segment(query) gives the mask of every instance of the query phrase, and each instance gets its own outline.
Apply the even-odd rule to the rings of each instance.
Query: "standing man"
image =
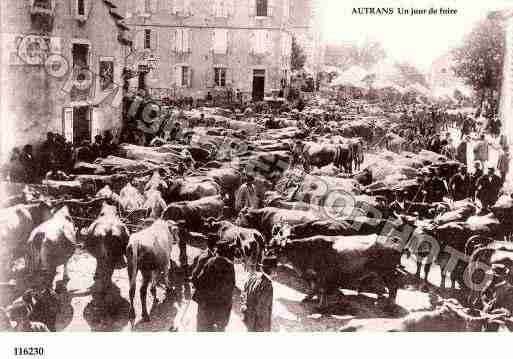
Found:
[[[469,139],[469,137],[468,136],[464,136],[462,140],[456,149],[456,154],[455,159],[461,163],[465,165],[467,165],[467,147]]]
[[[473,199],[474,201],[475,199],[475,195],[477,187],[477,184],[478,180],[482,177],[484,173],[482,169],[481,164],[479,161],[475,161],[474,164],[474,168],[473,172],[470,177],[471,177],[471,191]]]
[[[233,261],[234,256],[233,249],[229,243],[224,243],[218,242],[216,250],[213,245],[218,239],[218,235],[211,235],[209,238],[210,249],[201,254],[192,273],[191,281],[195,288],[195,292],[192,299],[198,303],[197,324],[197,332],[223,332],[228,324],[232,307],[233,297],[233,291],[235,287],[235,273]]]
[[[499,192],[502,184],[501,180],[495,173],[495,168],[489,165],[487,174],[482,176],[478,181],[476,187],[476,197],[480,200],[482,204],[483,212],[488,213],[491,205],[492,205],[497,201]]]
[[[244,184],[240,187],[236,193],[235,198],[235,209],[238,214],[242,208],[246,207],[250,208],[255,209],[259,208],[259,200],[256,189],[254,183],[254,177],[250,174],[246,174],[246,180]]]
[[[480,161],[483,168],[486,166],[488,159],[488,143],[486,139],[484,134],[481,134],[480,138],[476,143],[474,149],[474,160],[476,161]]]
[[[426,192],[427,190],[426,201],[427,203],[438,202],[443,202],[443,198],[448,192],[446,181],[440,176],[440,172],[438,168],[434,168],[436,169],[432,169],[431,176],[430,180],[426,184]]]
[[[243,315],[243,321],[247,327],[248,331],[253,332],[267,332],[271,331],[272,316],[273,294],[272,276],[277,264],[277,257],[264,257],[261,266],[262,271],[258,272],[252,273],[244,285],[244,289],[241,295],[241,311]]]
[[[500,153],[497,165],[497,170],[499,171],[501,178],[503,185],[504,183],[507,175],[509,171],[509,164],[510,160],[509,153],[509,146],[505,145]]]
[[[471,180],[469,174],[468,176],[467,167],[463,164],[460,168],[460,172],[455,174],[449,181],[449,191],[454,201],[459,201],[469,197],[471,192]]]

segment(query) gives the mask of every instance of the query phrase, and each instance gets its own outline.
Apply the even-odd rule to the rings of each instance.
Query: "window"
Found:
[[[77,0],[77,11],[78,15],[83,16],[85,15],[85,0]]]
[[[82,68],[80,69],[87,68],[88,68],[89,49],[89,45],[85,44],[73,44],[72,50],[73,62],[73,67]]]
[[[268,49],[268,43],[270,40],[269,34],[267,30],[261,30],[261,29],[255,31],[254,35],[253,52],[256,54],[264,54]]]
[[[214,68],[214,78],[215,86],[225,87],[226,85],[226,68]]]
[[[33,5],[34,7],[50,10],[52,9],[52,1],[50,0],[34,0]]]
[[[213,49],[215,54],[225,54],[227,53],[228,41],[228,30],[226,29],[215,29],[214,32],[214,38]]]
[[[190,12],[190,0],[174,0],[173,9],[173,13],[180,15],[184,15]]]
[[[144,45],[144,49],[150,49],[151,47],[151,30],[149,29],[145,29]]]
[[[177,53],[186,53],[190,52],[190,30],[181,28],[176,30],[175,35],[175,49]]]
[[[188,66],[181,66],[181,86],[184,87],[190,87],[190,70]]]
[[[256,0],[256,15],[259,16],[268,16],[268,0]]]
[[[215,13],[215,17],[221,18],[228,17],[228,0],[215,0],[214,4],[215,8],[214,15]]]

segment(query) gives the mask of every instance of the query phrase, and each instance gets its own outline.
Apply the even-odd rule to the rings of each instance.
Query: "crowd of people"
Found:
[[[25,183],[38,183],[41,179],[58,180],[66,180],[76,163],[81,162],[85,162],[92,163],[98,158],[106,157],[114,153],[116,149],[116,145],[111,131],[105,131],[104,135],[96,135],[93,144],[86,140],[78,144],[73,144],[58,133],[48,132],[46,139],[36,152],[31,144],[27,144],[21,150],[15,146],[12,151],[8,161],[2,169],[1,174],[2,178],[12,182]]]

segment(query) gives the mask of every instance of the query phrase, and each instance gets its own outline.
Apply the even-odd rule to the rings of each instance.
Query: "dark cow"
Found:
[[[177,221],[185,221],[187,228],[197,230],[202,227],[204,218],[212,217],[217,218],[222,216],[224,207],[224,202],[221,196],[210,196],[212,197],[207,197],[194,201],[188,201],[173,203],[169,204],[162,216],[163,219]]]
[[[206,225],[210,232],[214,232],[218,234],[220,241],[227,243],[233,243],[236,249],[237,256],[243,261],[245,270],[253,272],[258,269],[258,265],[261,261],[265,245],[263,235],[255,229],[242,228],[227,221],[216,221],[212,217],[206,220]]]
[[[417,270],[416,274],[420,279],[422,265],[424,259],[429,258],[424,265],[424,279],[427,281],[433,258],[441,266],[441,287],[445,288],[445,281],[448,269],[449,260],[452,255],[447,250],[464,254],[465,252],[467,243],[472,236],[480,236],[492,239],[501,240],[504,236],[503,227],[499,221],[493,214],[483,216],[474,216],[469,218],[464,222],[452,222],[437,227],[429,228],[416,228],[409,242],[408,247],[413,248],[411,252],[415,254],[417,258]],[[457,266],[450,272],[451,285],[454,289],[456,281],[463,283],[462,274],[467,265],[459,260]],[[435,247],[439,246],[439,250]]]
[[[28,249],[25,258],[27,270],[30,275],[41,275],[41,283],[43,288],[51,288],[56,272],[56,268],[61,265],[64,265],[63,275],[62,279],[65,284],[69,279],[67,268],[67,263],[75,251],[76,245],[76,229],[67,206],[64,206],[53,214],[51,218],[34,229],[31,234],[27,244]]]
[[[135,320],[135,312],[133,301],[135,294],[137,273],[141,270],[143,281],[140,290],[140,294],[142,309],[142,320],[147,321],[150,319],[148,314],[146,301],[147,287],[151,280],[151,286],[150,291],[156,304],[157,300],[156,293],[157,281],[163,275],[168,295],[171,290],[169,279],[169,274],[171,266],[171,258],[172,248],[179,243],[179,229],[176,223],[172,221],[168,221],[156,220],[150,227],[131,235],[126,250],[126,255],[128,264],[127,268],[130,286],[129,292],[130,302],[129,320]]]
[[[91,224],[87,230],[85,238],[84,247],[97,261],[96,271],[94,277],[100,291],[107,289],[110,284],[114,269],[124,267],[125,263],[124,258],[130,234],[127,228],[121,221],[117,213],[116,207],[103,203],[99,217]]]
[[[494,214],[504,226],[505,234],[511,236],[513,233],[513,200],[512,196],[506,195],[502,195],[497,201],[491,208],[491,210]]]
[[[339,331],[346,332],[355,332],[359,331],[366,332],[372,331],[387,332],[480,332],[485,324],[493,322],[500,322],[506,315],[505,313],[489,314],[482,314],[474,310],[463,307],[460,303],[453,299],[444,300],[434,309],[421,311],[410,313],[403,318],[352,319]]]
[[[303,155],[310,166],[323,167],[332,163],[336,166],[344,169],[346,173],[352,173],[352,157],[351,146],[347,144],[335,144],[325,143],[321,144],[308,142],[310,143],[305,143]]]
[[[368,168],[365,168],[364,170],[354,175],[353,178],[354,179],[363,186],[367,186],[371,184],[373,181],[372,171]]]
[[[272,234],[272,229],[276,224],[286,223],[290,225],[300,224],[306,222],[320,219],[319,214],[309,211],[291,210],[287,210],[271,207],[267,207],[260,209],[250,209],[246,208],[240,211],[236,224],[243,227],[254,228],[264,235],[265,239],[270,239]]]
[[[51,218],[51,207],[46,203],[42,202],[37,204],[25,205],[19,205],[0,210],[0,274],[3,275],[9,273],[11,269],[12,261],[17,258],[24,256],[26,249],[27,240],[34,228]]]
[[[32,322],[37,322],[45,324],[50,331],[55,332],[56,330],[56,325],[57,315],[60,309],[60,301],[56,293],[49,289],[44,289],[40,291],[29,290],[24,293],[23,296],[15,300],[12,304],[13,306],[18,303],[22,303],[26,305],[27,309],[29,309],[29,320]]]
[[[364,283],[371,277],[377,278],[388,290],[388,298],[391,303],[395,302],[398,286],[396,269],[400,264],[401,253],[396,247],[387,245],[379,241],[376,235],[368,236],[316,236],[303,239],[292,240],[284,239],[273,239],[270,246],[279,256],[282,262],[291,264],[296,271],[308,282],[313,290],[311,296],[318,294],[321,308],[327,305],[327,295],[335,292],[338,288],[353,289],[360,291],[375,290],[364,287]]]
[[[205,197],[214,196],[221,194],[221,188],[213,179],[202,177],[186,177],[174,179],[169,181],[169,187],[164,196],[165,200],[169,203],[174,202],[198,200]]]

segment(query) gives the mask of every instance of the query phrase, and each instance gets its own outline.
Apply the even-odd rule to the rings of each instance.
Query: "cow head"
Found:
[[[173,245],[175,245],[179,243],[180,237],[180,227],[178,223],[174,221],[170,220],[166,220],[165,223],[168,229],[171,234],[171,240]]]
[[[291,230],[291,226],[286,223],[280,223],[274,225],[272,229],[272,234],[271,239],[267,247],[271,250],[279,251],[282,248],[290,241]]]
[[[117,210],[116,206],[112,205],[107,201],[105,201],[102,203],[102,207],[100,212],[99,217],[117,217]]]
[[[203,221],[203,224],[204,228],[213,233],[218,231],[221,224],[219,217],[218,219],[217,219],[213,217],[209,217]]]
[[[236,220],[236,225],[243,227],[249,228],[253,228],[257,225],[258,215],[257,217],[257,212],[249,208],[245,207],[240,211],[238,216]]]

